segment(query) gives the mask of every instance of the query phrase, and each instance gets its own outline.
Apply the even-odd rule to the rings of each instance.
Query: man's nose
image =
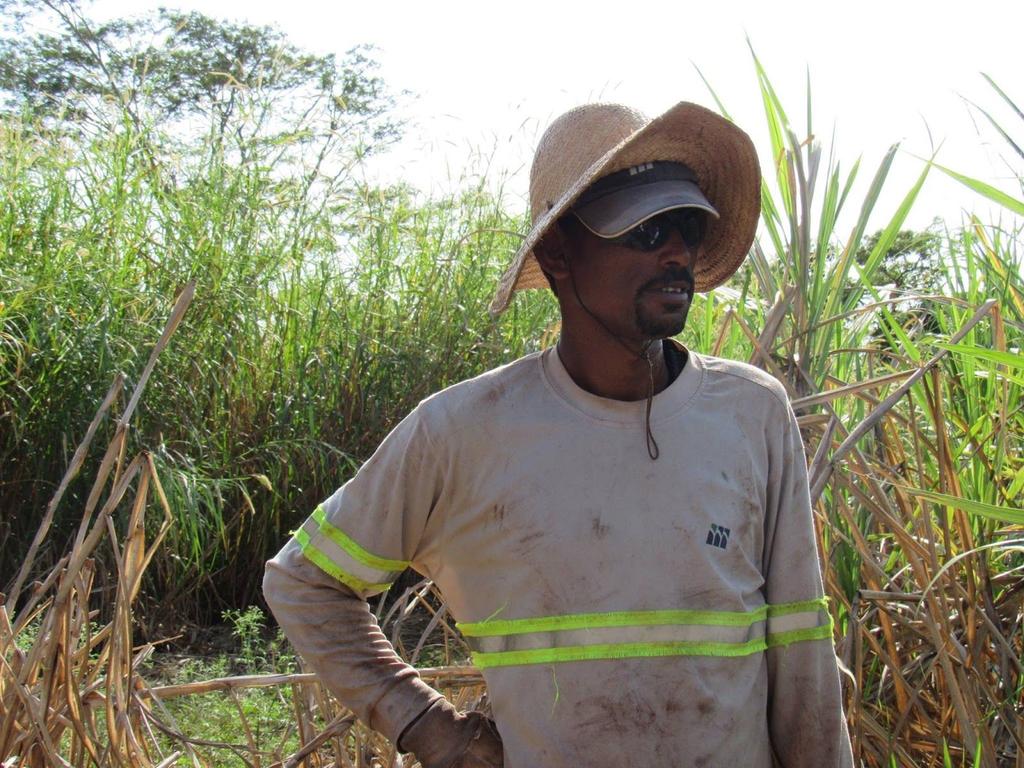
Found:
[[[692,246],[688,245],[678,230],[674,229],[669,238],[659,250],[658,255],[659,261],[665,265],[673,265],[681,267],[691,268],[696,260],[701,245]]]

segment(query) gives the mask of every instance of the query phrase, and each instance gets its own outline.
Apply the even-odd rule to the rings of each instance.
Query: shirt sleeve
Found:
[[[423,564],[413,562],[428,544],[428,526],[444,484],[443,462],[428,431],[423,414],[418,407],[387,436],[373,456],[363,465],[352,479],[316,508],[293,537],[305,557],[360,597],[368,598],[387,589],[408,566],[413,565],[423,572]]]
[[[401,660],[379,627],[365,599],[388,588],[408,565],[417,559],[443,482],[442,464],[419,413],[414,411],[386,438],[377,451],[347,484],[316,508],[281,551],[267,563],[263,586],[268,605],[296,650],[332,692],[364,722],[396,743],[404,728],[442,696],[424,683],[414,669]]]
[[[832,626],[825,600],[813,526],[804,449],[795,416],[787,402],[782,423],[774,436],[765,532],[764,570],[766,601],[769,606],[767,649],[769,693],[768,709],[770,737],[777,761],[785,768],[848,768],[854,764],[844,711],[837,663],[832,640]]]

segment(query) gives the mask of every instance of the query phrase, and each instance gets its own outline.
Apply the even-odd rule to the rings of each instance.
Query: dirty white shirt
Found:
[[[390,435],[355,477],[322,504],[268,567],[265,588],[268,601],[293,643],[324,680],[361,718],[393,739],[438,696],[398,659],[371,617],[364,599],[386,588],[407,565],[435,581],[472,648],[485,677],[508,768],[579,766],[772,766],[853,766],[829,621],[823,597],[801,438],[784,390],[776,380],[752,366],[693,353],[679,377],[653,400],[651,426],[661,452],[656,462],[647,455],[643,403],[600,398],[576,386],[552,348],[444,390],[421,403]]]

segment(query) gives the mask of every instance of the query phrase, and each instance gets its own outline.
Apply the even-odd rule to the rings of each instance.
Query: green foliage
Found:
[[[254,605],[244,609],[229,609],[223,612],[222,618],[231,628],[231,633],[238,644],[238,654],[235,660],[236,670],[244,674],[256,674],[271,671],[280,673],[293,671],[297,666],[297,660],[286,639],[278,627],[272,635],[268,634],[266,615],[258,606]]]
[[[942,752],[943,768],[966,768],[968,765],[969,756],[963,755],[958,764],[954,762],[949,750],[949,746],[944,738],[942,745]],[[974,768],[979,768],[983,765],[982,758],[983,750],[979,748],[970,764]]]
[[[991,111],[976,104],[972,105],[997,132],[1008,148],[1013,153],[1005,162],[1017,181],[1023,198],[1017,198],[985,182],[955,170],[938,165],[936,167],[974,192],[992,201],[1019,216],[1024,216],[1024,167],[1021,163],[1024,158],[1024,110],[988,74],[983,76],[992,89],[1019,122],[1008,128],[1005,124],[994,117]]]
[[[267,659],[263,652],[264,646],[262,635],[266,623],[264,613],[256,606],[251,606],[246,609],[229,609],[222,614],[222,618],[232,626],[232,634],[240,643],[241,662],[247,670],[256,670],[266,665]]]
[[[7,0],[4,33],[0,38],[0,88],[9,114],[26,113],[70,123],[89,123],[106,127],[126,113],[137,127],[174,121],[178,132],[188,132],[188,118],[199,118],[218,145],[241,130],[266,141],[304,133],[303,141],[320,144],[328,133],[375,149],[396,136],[397,126],[388,115],[393,102],[365,49],[352,49],[340,62],[334,54],[315,55],[295,47],[276,29],[221,21],[195,11],[187,13],[165,9],[136,17],[95,23],[86,16],[79,0]],[[22,21],[26,17],[44,21],[58,31],[27,33]]]
[[[485,306],[521,223],[478,185],[442,200],[418,201],[407,188],[376,189],[357,182],[351,171],[366,152],[394,135],[385,90],[361,52],[343,64],[298,52],[273,30],[253,29],[167,12],[96,30],[73,3],[43,3],[63,23],[58,41],[8,35],[10,64],[56,74],[52,89],[38,78],[19,81],[40,99],[125,94],[124,99],[72,99],[95,110],[86,115],[94,129],[66,137],[38,118],[11,115],[0,121],[0,462],[0,509],[43,508],[109,381],[121,370],[131,378],[180,287],[195,278],[199,293],[149,389],[133,440],[151,450],[176,519],[166,552],[148,572],[151,593],[195,620],[214,621],[223,609],[255,601],[262,562],[317,502],[347,478],[399,418],[429,393],[530,349],[552,305],[539,300],[517,308],[512,324],[495,324]],[[89,491],[81,479],[72,486],[51,538],[57,549],[76,523],[69,514]],[[0,543],[27,542],[36,523],[33,515],[0,516]],[[198,109],[209,127],[199,134],[157,122],[186,113]],[[0,573],[12,572],[20,546],[0,550]],[[92,456],[81,474],[89,478],[99,456]],[[200,587],[213,601],[190,599]]]
[[[278,547],[282,536],[350,474],[401,416],[430,393],[531,349],[552,317],[552,303],[539,296],[518,305],[507,322],[495,323],[485,312],[498,274],[518,240],[509,234],[522,223],[504,212],[498,200],[479,189],[424,203],[402,188],[379,190],[355,184],[345,175],[325,180],[318,171],[233,158],[201,146],[198,153],[180,161],[159,133],[124,126],[120,133],[71,144],[34,132],[32,123],[0,123],[0,182],[8,193],[0,200],[0,420],[0,460],[4,467],[0,509],[43,508],[106,386],[118,371],[136,372],[180,286],[196,278],[198,295],[148,389],[134,440],[152,450],[176,519],[168,553],[150,570],[160,599],[208,621],[230,606],[253,602],[262,561]],[[0,536],[24,543],[36,525],[32,515],[5,515]],[[212,606],[188,598],[200,584],[220,597]],[[19,547],[0,551],[0,572],[11,572]],[[88,492],[80,481],[68,491],[68,510]],[[57,543],[76,523],[58,514]]]
[[[294,706],[289,694],[278,688],[250,688],[234,693],[215,692],[177,697],[163,704],[161,709],[178,732],[205,743],[197,744],[195,748],[213,765],[236,765],[246,757],[255,757],[249,750],[254,747],[264,757],[278,760],[298,749],[299,744],[294,725]],[[244,629],[236,636],[240,642],[236,656],[224,655],[187,659],[161,682],[165,684],[183,684],[241,674],[278,673],[289,669],[274,665],[273,644],[265,645],[251,630],[250,620],[262,623],[262,614],[256,608],[235,612],[236,630],[240,620]],[[161,738],[166,754],[180,748],[180,744],[173,739]],[[159,673],[147,671],[148,680],[159,679]],[[192,764],[183,757],[176,764]]]
[[[0,583],[12,572],[109,381],[123,370],[132,384],[180,286],[196,279],[196,299],[162,358],[135,420],[129,450],[151,450],[175,523],[148,572],[147,596],[167,615],[209,621],[224,615],[240,644],[237,667],[249,672],[294,664],[278,640],[264,647],[264,616],[253,607],[263,562],[321,499],[345,481],[400,418],[431,392],[538,348],[556,320],[553,303],[541,292],[519,298],[499,323],[487,317],[486,304],[526,222],[477,182],[450,196],[425,200],[404,187],[374,188],[352,178],[364,147],[304,112],[289,123],[258,109],[257,90],[202,76],[214,59],[192,66],[169,55],[153,77],[180,69],[183,89],[203,103],[210,130],[182,135],[138,116],[187,108],[158,100],[144,112],[145,86],[99,116],[111,130],[58,135],[50,121],[21,115],[0,120],[0,518]],[[857,443],[818,498],[826,581],[860,687],[856,722],[878,765],[905,764],[905,745],[925,743],[935,760],[944,735],[960,757],[994,765],[1020,713],[1020,676],[1005,654],[1022,646],[1019,594],[1022,553],[1007,537],[1019,521],[1024,477],[1024,416],[1019,355],[1024,339],[1024,259],[1019,228],[970,222],[910,234],[903,225],[930,168],[929,163],[878,234],[866,230],[897,148],[881,157],[850,234],[837,232],[838,215],[849,207],[859,162],[847,171],[813,135],[809,94],[805,128],[798,135],[761,64],[754,59],[776,171],[763,183],[763,230],[749,261],[728,286],[696,300],[684,339],[696,349],[752,362],[772,372],[788,389],[820,473],[839,443],[931,356],[945,354]],[[238,700],[190,698],[175,704],[184,730],[210,723],[230,735]],[[75,527],[89,487],[73,482],[55,519],[50,565]],[[248,722],[284,720],[282,698],[264,690],[239,701]],[[188,17],[182,27],[183,50],[219,35],[242,46],[239,30]],[[309,71],[296,58],[267,104],[282,105]],[[996,308],[954,343],[949,341],[989,299]],[[233,671],[228,661],[184,671],[205,678]],[[915,595],[918,614],[878,597]],[[113,28],[102,37],[109,48],[129,34]],[[80,477],[92,477],[100,456],[91,455]],[[955,674],[940,667],[952,654]]]
[[[891,285],[897,291],[918,294],[931,294],[944,290],[943,279],[946,271],[940,261],[942,257],[943,237],[937,232],[925,231],[899,230],[877,264],[872,279],[874,285]],[[861,267],[866,265],[877,245],[882,233],[877,232],[866,239],[855,255],[856,263]]]
[[[749,265],[753,279],[754,312],[746,302],[735,309],[748,328],[761,325],[758,315],[770,309],[761,303],[777,301],[784,320],[772,333],[782,341],[772,349],[776,359],[775,373],[788,384],[792,393],[805,393],[821,388],[830,378],[849,379],[852,372],[845,368],[853,359],[832,353],[839,347],[846,347],[849,315],[858,311],[876,278],[875,272],[893,249],[905,218],[927,176],[926,168],[882,231],[866,239],[867,227],[898,147],[892,145],[879,164],[849,236],[841,240],[836,225],[843,210],[853,204],[849,196],[860,167],[859,159],[848,172],[843,172],[834,146],[827,154],[812,128],[812,98],[808,79],[804,132],[798,134],[761,63],[751,49],[770,142],[775,175],[767,174],[761,183],[762,233],[750,254]],[[728,116],[727,108],[711,89],[721,111]],[[769,362],[755,357],[751,361],[764,366]],[[729,339],[738,341],[743,337],[734,332]]]

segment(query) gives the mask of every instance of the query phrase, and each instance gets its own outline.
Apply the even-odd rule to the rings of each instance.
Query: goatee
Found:
[[[694,279],[691,270],[687,267],[671,268],[661,277],[651,281],[640,288],[635,297],[634,306],[636,326],[647,339],[660,339],[674,336],[681,332],[685,326],[693,295]],[[673,316],[651,315],[645,308],[643,297],[646,292],[659,290],[669,284],[686,283],[690,299],[680,313]]]

